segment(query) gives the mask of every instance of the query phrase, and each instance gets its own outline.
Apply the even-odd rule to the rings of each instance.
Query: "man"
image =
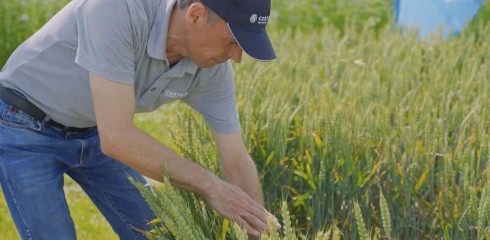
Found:
[[[256,59],[266,61],[274,59],[275,54],[265,30],[270,10],[270,0],[178,0],[80,0],[73,0],[44,26],[14,52],[0,73],[0,170],[0,181],[13,219],[23,239],[75,239],[75,232],[63,192],[63,177],[65,173],[78,182],[104,215],[121,239],[143,239],[135,228],[145,229],[154,216],[136,189],[128,180],[128,176],[144,181],[143,175],[161,181],[163,171],[167,170],[174,185],[201,194],[222,215],[235,221],[248,231],[250,236],[257,236],[266,229],[268,219],[278,220],[263,208],[263,199],[256,167],[246,151],[241,135],[235,103],[234,81],[229,59],[240,62],[243,50]],[[153,111],[163,104],[179,98],[202,114],[210,126],[217,144],[226,182],[189,160],[180,157],[133,125],[133,113]]]

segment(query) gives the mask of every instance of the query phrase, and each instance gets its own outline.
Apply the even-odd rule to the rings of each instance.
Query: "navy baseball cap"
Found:
[[[271,3],[271,0],[200,0],[203,4],[212,10],[226,22],[236,40],[240,46],[248,55],[257,60],[262,61],[269,61],[275,59],[276,55],[266,30],[266,25],[269,19]]]

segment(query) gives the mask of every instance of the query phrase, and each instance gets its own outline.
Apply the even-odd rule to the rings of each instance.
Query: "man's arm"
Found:
[[[240,132],[232,134],[221,134],[213,131],[213,136],[217,144],[223,170],[226,181],[239,187],[255,200],[263,206],[264,204],[262,189],[259,179],[255,163],[252,160],[247,151]],[[271,216],[271,220],[275,221],[276,227],[280,228],[276,218]],[[255,240],[259,238],[249,234],[249,238]]]
[[[213,136],[216,142],[218,149],[225,178],[228,182],[238,186],[256,201],[264,205],[262,190],[255,163],[252,160],[247,151],[240,132],[232,134],[222,134],[213,132]]]
[[[267,219],[272,216],[258,203],[251,198],[237,186],[227,183],[197,164],[179,156],[169,148],[164,146],[157,141],[134,126],[133,121],[135,101],[134,96],[134,90],[132,86],[114,82],[90,73],[89,77],[102,151],[107,155],[120,161],[133,168],[144,175],[159,181],[163,180],[162,174],[167,171],[173,185],[198,193],[204,196],[217,211],[224,216],[233,220],[246,229],[248,233],[256,236],[267,228]]]

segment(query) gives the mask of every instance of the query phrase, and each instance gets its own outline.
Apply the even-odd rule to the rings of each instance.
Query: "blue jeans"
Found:
[[[22,239],[61,239],[65,240],[76,239],[74,224],[69,212],[63,189],[65,173],[77,182],[88,195],[108,221],[121,239],[146,239],[143,235],[134,228],[148,230],[148,222],[156,217],[133,184],[128,180],[129,176],[146,184],[146,180],[137,172],[120,162],[105,156],[101,151],[97,128],[91,128],[78,133],[66,132],[34,119],[22,111],[14,108],[0,98],[0,181],[9,210]]]

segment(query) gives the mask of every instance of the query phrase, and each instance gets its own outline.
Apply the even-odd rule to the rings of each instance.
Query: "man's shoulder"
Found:
[[[163,0],[142,1],[138,0],[73,0],[78,2],[75,3],[76,7],[74,7],[78,10],[85,7],[89,8],[84,11],[92,11],[96,10],[100,12],[101,11],[105,13],[105,15],[119,15],[121,14],[126,15],[130,15],[131,19],[139,19],[137,18],[133,18],[139,15],[144,16],[151,14],[151,11],[155,11]]]

